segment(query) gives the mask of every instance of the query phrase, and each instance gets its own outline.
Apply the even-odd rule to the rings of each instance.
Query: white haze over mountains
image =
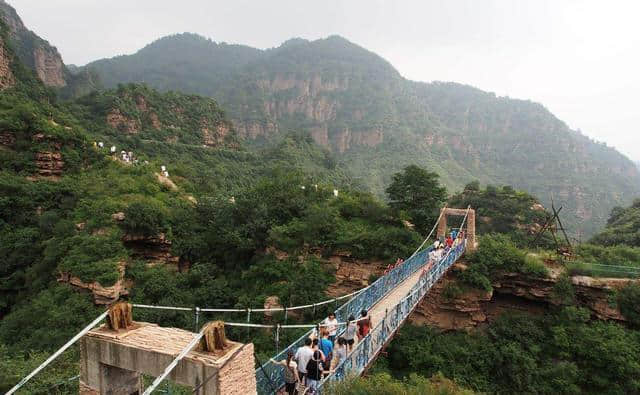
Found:
[[[188,31],[210,37],[214,40],[266,48],[275,46],[292,37],[315,39],[338,34],[386,58],[407,78],[420,81],[442,80],[468,84],[497,94],[540,102],[572,127],[623,152],[635,160],[640,160],[640,112],[637,105],[637,96],[640,89],[640,36],[640,2],[587,0],[450,0],[444,1],[322,0],[225,1],[199,0],[109,0],[9,0],[29,27],[58,47],[66,63],[85,64],[96,59],[134,52],[157,38],[170,34]]]

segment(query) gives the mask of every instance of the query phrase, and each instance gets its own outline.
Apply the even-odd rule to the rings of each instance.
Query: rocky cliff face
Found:
[[[36,74],[45,85],[55,87],[63,87],[67,85],[67,80],[71,78],[67,70],[57,49],[25,27],[22,21],[14,9],[3,0],[0,0],[0,15],[8,28],[10,40],[15,44],[17,55],[23,63],[34,70]]]
[[[348,113],[342,111],[345,106],[342,102],[340,93],[348,91],[350,87],[348,76],[334,77],[323,77],[319,72],[306,77],[298,77],[286,74],[276,74],[270,79],[263,79],[256,82],[265,99],[263,107],[266,122],[236,122],[236,128],[243,137],[253,139],[260,137],[268,137],[278,131],[278,124],[286,124],[293,119],[304,119],[309,126],[307,128],[315,142],[320,145],[336,151],[342,153],[359,146],[374,147],[382,143],[384,139],[382,128],[378,127],[352,128],[344,126],[335,127],[339,116],[347,116],[355,121],[362,121],[365,115],[365,110],[360,108],[353,109]]]
[[[558,279],[557,274],[545,279],[528,277],[518,273],[507,273],[493,283],[493,292],[466,289],[461,295],[451,296],[447,289],[456,284],[456,275],[465,268],[464,264],[458,263],[431,289],[428,297],[420,303],[410,318],[412,323],[434,326],[444,330],[468,330],[486,323],[505,311],[524,311],[535,314],[543,314],[550,307],[559,303],[553,295],[554,286]],[[604,320],[626,321],[619,311],[608,302],[613,291],[622,287],[631,281],[638,280],[594,278],[583,276],[570,277],[578,304],[591,310],[593,317]]]
[[[172,242],[162,233],[158,235],[154,236],[124,235],[123,240],[124,245],[131,250],[132,256],[145,260],[149,265],[162,264],[173,264],[177,266],[179,263],[179,257],[173,256],[171,253],[171,246]]]
[[[12,71],[10,67],[11,61],[6,50],[5,51],[4,42],[0,36],[0,90],[13,86],[15,83],[15,79]]]
[[[33,49],[34,65],[36,73],[42,82],[47,86],[60,87],[66,86],[67,82],[65,81],[64,70],[64,65],[61,56],[54,47],[46,46],[40,46]]]
[[[269,137],[277,133],[279,129],[276,123],[269,121],[261,122],[263,121],[258,121],[242,120],[234,119],[232,121],[235,129],[240,137],[251,140],[255,140],[259,137]]]
[[[141,127],[139,120],[124,116],[119,109],[115,108],[108,113],[106,117],[106,123],[111,127],[117,130],[124,132],[128,134],[135,134],[139,132]]]
[[[380,276],[384,273],[385,267],[384,263],[380,261],[369,261],[354,259],[348,256],[342,255],[334,255],[329,258],[330,265],[334,266],[336,282],[327,288],[327,294],[331,297],[336,297],[348,294],[369,285],[372,279]]]
[[[292,40],[270,50],[224,47],[225,54],[205,62],[203,58],[223,49],[220,45],[201,38],[184,36],[168,37],[152,45],[156,49],[146,48],[133,55],[95,62],[89,66],[104,72],[110,87],[145,76],[146,82],[162,89],[180,89],[214,97],[230,115],[240,135],[248,140],[277,140],[280,134],[290,130],[307,131],[317,143],[339,154],[346,166],[379,195],[383,195],[389,176],[410,164],[417,164],[438,172],[449,190],[458,190],[470,181],[478,180],[483,184],[510,185],[540,197],[548,204],[551,194],[563,208],[569,233],[589,235],[605,224],[610,210],[617,205],[628,205],[640,192],[640,173],[631,162],[610,148],[592,141],[569,128],[540,104],[503,97],[460,84],[439,82],[425,83],[406,80],[384,59],[340,37],[331,37],[314,41]],[[173,63],[165,53],[181,53],[180,64]],[[188,42],[206,47],[199,51],[186,51]],[[185,74],[184,64],[192,65],[188,70],[212,70]]]
[[[226,124],[222,123],[215,125],[213,125],[205,119],[201,119],[201,131],[203,138],[203,144],[210,147],[216,147],[224,145],[225,139],[231,132],[230,127]]]
[[[54,139],[41,133],[37,133],[32,138],[33,143],[44,143],[48,145],[50,149],[48,150],[42,150],[35,153],[35,163],[37,171],[37,176],[42,178],[57,179],[63,174],[64,166],[64,162],[61,151],[62,144]]]
[[[125,282],[124,276],[126,264],[125,262],[120,262],[119,267],[120,277],[114,285],[106,287],[97,282],[83,282],[80,278],[73,276],[68,273],[61,273],[58,278],[58,282],[66,283],[76,288],[88,291],[92,293],[95,305],[108,305],[118,301],[121,297],[129,294],[129,290]]]

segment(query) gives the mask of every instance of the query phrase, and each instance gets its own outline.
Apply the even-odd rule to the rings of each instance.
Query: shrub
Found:
[[[413,374],[407,380],[401,381],[393,378],[387,373],[378,373],[366,378],[356,377],[349,377],[340,382],[332,382],[327,389],[327,393],[333,395],[363,395],[370,394],[393,395],[470,395],[474,392],[459,387],[454,381],[446,379],[440,374],[435,375],[429,379]]]
[[[632,283],[630,283],[618,291],[617,296],[617,302],[621,313],[629,322],[631,324],[637,327],[640,326],[640,285]]]
[[[538,256],[530,253],[525,256],[523,265],[520,269],[521,272],[527,275],[540,278],[545,278],[549,276],[549,270],[544,264],[541,258]]]
[[[149,236],[154,236],[166,231],[168,213],[166,207],[161,203],[153,199],[149,198],[143,200],[137,201],[130,204],[125,210],[125,218],[122,224],[123,228],[129,233],[138,235]]]
[[[575,292],[571,280],[569,276],[565,275],[560,277],[556,282],[553,287],[552,296],[555,301],[560,304],[565,305],[571,305],[575,303]]]

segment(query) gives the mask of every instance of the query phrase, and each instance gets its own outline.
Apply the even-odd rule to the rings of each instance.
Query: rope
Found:
[[[270,376],[265,372],[263,365],[257,355],[257,354],[254,353],[255,358],[257,361],[259,365],[261,370],[266,378],[268,379],[269,385],[271,387],[272,393],[276,393],[277,392],[277,388],[274,385],[273,381],[272,381]]]
[[[21,381],[8,391],[5,395],[10,395],[14,393],[19,389],[27,382],[61,354],[89,331],[107,316],[108,312],[109,311],[105,311],[93,321],[79,332],[75,336],[59,349],[40,365],[28,375],[21,380]]]
[[[363,291],[369,287],[365,287],[348,294],[335,298],[312,304],[289,307],[286,307],[288,311],[305,309],[320,306],[331,303],[335,303],[336,301],[351,297]],[[198,308],[167,306],[154,305],[138,304],[133,304],[132,307],[142,308],[166,310],[189,311],[194,311]],[[199,308],[199,310],[201,312],[247,312],[247,309],[215,308]],[[277,307],[275,308],[267,308],[249,309],[250,312],[272,312],[285,311],[284,307]]]
[[[179,307],[169,306],[146,305],[142,304],[134,304],[131,306],[135,307],[153,309],[171,310],[186,311],[194,311],[194,308]],[[201,311],[205,311],[202,308]]]
[[[147,388],[143,394],[144,395],[149,395],[170,373],[177,365],[186,355],[199,341],[204,335],[205,326],[198,334],[194,335],[193,339],[187,345],[180,353],[165,369],[163,373],[154,380],[150,387]]]
[[[446,203],[442,209],[441,208],[440,214],[432,229],[428,235],[424,240],[422,243],[407,260],[408,260],[414,257],[420,250],[430,238],[440,222],[441,219],[447,207]]]

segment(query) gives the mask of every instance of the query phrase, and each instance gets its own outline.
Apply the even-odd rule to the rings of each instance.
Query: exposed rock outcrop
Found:
[[[180,258],[171,254],[171,242],[163,232],[155,236],[130,235],[130,234],[125,235],[122,240],[125,246],[131,250],[134,257],[147,261],[149,265],[162,264],[172,264],[178,266]]]
[[[93,295],[94,303],[98,305],[108,305],[116,301],[121,297],[129,294],[129,291],[125,284],[124,276],[126,264],[125,262],[120,262],[118,266],[119,274],[119,278],[114,285],[106,287],[97,282],[85,282],[69,273],[61,273],[57,281],[69,284],[74,287],[90,291]]]
[[[25,27],[22,21],[14,9],[4,1],[0,1],[0,14],[7,26],[10,40],[14,43],[16,48],[22,48],[17,53],[23,63],[34,70],[36,74],[45,85],[55,87],[63,87],[67,85],[66,77],[67,79],[68,72],[57,49]]]
[[[223,123],[214,126],[210,125],[203,120],[201,123],[201,130],[203,137],[203,144],[210,147],[214,147],[223,146],[226,136],[228,136],[230,132],[229,126]]]
[[[320,75],[316,74],[306,79],[299,79],[292,75],[278,74],[269,80],[261,80],[257,81],[258,87],[269,93],[275,93],[288,90],[294,90],[300,96],[315,96],[323,92],[343,91],[347,89],[349,84],[347,78],[324,78]]]
[[[355,259],[345,255],[334,255],[329,258],[329,262],[333,265],[336,271],[335,274],[336,282],[328,287],[327,294],[331,297],[336,297],[348,294],[369,285],[372,278],[376,278],[382,275],[385,269],[385,264],[381,261],[368,261]]]
[[[263,307],[265,309],[282,308],[280,301],[278,296],[270,296],[265,299],[265,301]],[[269,317],[273,316],[273,312],[269,311],[267,311],[263,314],[268,317]]]
[[[239,136],[243,138],[254,139],[261,137],[268,137],[278,132],[278,126],[273,122],[265,122],[245,120],[232,120],[234,128]]]
[[[47,86],[60,87],[66,86],[66,82],[64,76],[64,65],[61,57],[55,48],[48,46],[41,46],[34,48],[33,53],[36,73],[42,82]]]
[[[447,288],[457,286],[456,275],[465,268],[464,264],[458,263],[429,291],[429,296],[420,303],[410,318],[412,323],[434,326],[444,330],[468,330],[490,321],[503,312],[509,310],[519,310],[541,315],[551,306],[559,303],[553,295],[554,286],[558,280],[558,272],[553,271],[550,278],[532,278],[519,273],[506,273],[492,283],[493,292],[462,288],[465,292],[453,296]],[[608,302],[612,291],[639,280],[611,278],[594,278],[582,276],[571,277],[577,303],[590,310],[595,318],[604,320],[627,321],[617,309]]]
[[[11,64],[11,60],[8,55],[4,47],[4,44],[1,37],[0,39],[0,90],[11,87],[15,84],[15,79],[12,71],[10,66]]]
[[[332,137],[332,141],[338,152],[342,153],[355,146],[364,146],[373,147],[383,143],[383,134],[382,130],[378,128],[374,128],[366,130],[352,131],[347,127]]]
[[[58,177],[62,175],[64,166],[64,162],[62,159],[62,155],[60,152],[43,151],[35,153],[36,164],[38,175],[42,177]]]
[[[16,138],[14,134],[10,132],[0,132],[0,145],[3,146],[7,147],[11,147],[15,144]]]
[[[130,118],[125,116],[121,113],[119,109],[114,109],[107,114],[106,120],[109,125],[113,128],[124,132],[130,134],[135,134],[139,132],[141,127],[139,120]]]

